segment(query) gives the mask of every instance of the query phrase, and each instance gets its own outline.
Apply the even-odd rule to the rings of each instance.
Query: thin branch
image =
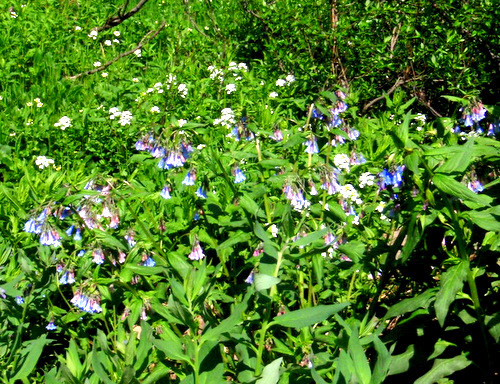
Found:
[[[126,56],[131,54],[140,49],[148,42],[157,36],[165,26],[167,22],[163,21],[159,28],[153,33],[153,31],[148,32],[138,44],[136,47],[126,52],[121,53],[121,54],[104,64],[97,68],[71,76],[65,77],[68,79],[76,79],[81,77],[99,72],[105,69],[120,59]]]
[[[401,78],[398,78],[395,83],[389,90],[385,92],[385,94],[372,100],[366,104],[365,104],[363,108],[363,112],[365,112],[373,105],[379,101],[384,99],[385,95],[389,95],[395,91],[398,87],[406,82],[411,81],[409,80],[405,80]]]
[[[92,29],[98,32],[105,30],[110,29],[120,24],[132,16],[140,10],[149,0],[140,0],[138,4],[127,13],[122,13],[128,5],[129,0],[126,0],[125,4],[119,9],[117,16],[111,16],[102,26]]]

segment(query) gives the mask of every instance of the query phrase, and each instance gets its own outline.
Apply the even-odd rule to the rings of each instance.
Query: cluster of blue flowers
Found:
[[[405,167],[403,166],[398,166],[390,172],[386,168],[379,174],[380,178],[379,182],[379,186],[381,190],[385,189],[389,186],[400,188],[403,183],[403,174]]]
[[[159,158],[158,168],[163,169],[168,169],[182,167],[190,155],[193,151],[192,145],[181,141],[176,149],[175,147],[165,147],[153,134],[149,133],[135,143],[135,148],[139,151],[147,151],[155,158]]]
[[[100,298],[94,295],[90,296],[90,297],[79,290],[77,290],[74,296],[70,302],[77,307],[83,311],[89,313],[99,313],[103,311],[100,305]]]

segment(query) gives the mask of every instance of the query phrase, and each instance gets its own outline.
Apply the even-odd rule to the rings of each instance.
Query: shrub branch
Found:
[[[75,79],[79,78],[83,76],[90,75],[101,71],[105,69],[120,59],[126,56],[131,54],[140,49],[148,42],[157,36],[165,26],[167,22],[163,21],[159,28],[155,31],[148,32],[138,44],[137,46],[130,50],[122,53],[116,57],[102,65],[96,68],[71,76],[65,77],[68,79]]]

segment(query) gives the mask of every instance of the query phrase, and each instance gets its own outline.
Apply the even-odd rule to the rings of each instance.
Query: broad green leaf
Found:
[[[375,336],[373,341],[375,349],[377,352],[377,358],[372,374],[371,384],[382,384],[387,376],[388,376],[391,363],[391,356],[387,348],[383,342],[379,338]]]
[[[311,375],[316,384],[328,384],[319,374],[313,366],[311,369]]]
[[[274,169],[276,167],[284,167],[288,165],[289,163],[289,161],[284,159],[267,159],[259,162],[259,163],[262,167],[270,169]]]
[[[350,336],[348,346],[348,350],[353,362],[354,367],[354,371],[359,383],[364,384],[369,384],[371,380],[371,371],[369,363],[365,353],[362,347],[359,339],[358,332],[357,328],[354,328]]]
[[[436,358],[442,354],[446,349],[447,347],[452,346],[456,346],[456,344],[440,339],[435,343],[433,353],[429,356],[427,360],[432,360]]]
[[[415,381],[414,384],[433,384],[437,382],[441,379],[447,377],[455,372],[460,371],[468,366],[473,362],[468,360],[464,355],[460,355],[453,358],[447,359],[439,359],[435,360],[433,367],[424,375]]]
[[[467,275],[467,271],[469,267],[469,261],[462,261],[458,264],[451,267],[441,275],[440,289],[436,295],[435,307],[436,315],[439,323],[442,327],[448,312],[450,304],[454,301],[459,290],[461,290]]]
[[[279,381],[280,375],[280,369],[283,359],[284,358],[278,358],[266,366],[264,368],[262,372],[262,377],[258,380],[257,380],[256,384],[275,384]]]
[[[500,232],[500,206],[495,206],[495,207],[481,211],[473,210],[465,212],[464,211],[464,215],[468,216],[473,223],[486,230],[496,232]]]
[[[20,359],[20,364],[11,380],[13,383],[17,380],[22,380],[28,377],[29,375],[37,365],[39,359],[42,353],[44,346],[52,341],[51,339],[47,339],[47,335],[44,334],[39,338],[28,343],[26,343],[26,346],[20,353],[26,357]]]
[[[449,176],[441,174],[435,174],[432,180],[438,189],[447,194],[475,204],[478,204],[482,206],[489,206],[492,200],[489,196],[474,193],[465,186]]]
[[[473,153],[474,139],[472,138],[468,140],[466,144],[459,147],[461,149],[457,153],[450,157],[444,164],[437,168],[435,172],[442,173],[452,173],[456,172],[461,174],[466,171],[470,164],[473,158]]]
[[[364,253],[366,245],[360,241],[355,240],[349,242],[345,244],[340,245],[338,249],[340,253],[341,252],[345,254],[355,262],[358,262],[362,257]]]
[[[165,354],[166,357],[173,360],[190,362],[189,357],[185,354],[183,350],[182,343],[179,339],[175,340],[172,338],[169,340],[153,339],[152,342],[154,345],[156,347]]]
[[[417,175],[420,175],[420,169],[418,168],[419,162],[419,156],[418,152],[415,151],[405,157],[404,162],[407,168],[412,172]]]
[[[355,371],[354,364],[351,358],[344,349],[341,349],[340,352],[337,366],[338,368],[337,369],[341,371],[341,372],[344,377],[346,383],[352,383],[351,379]]]
[[[72,338],[69,343],[69,348],[66,349],[66,365],[70,371],[72,375],[80,379],[83,372],[83,366],[80,360],[76,343]]]
[[[402,249],[401,259],[403,263],[407,260],[417,245],[421,238],[420,230],[417,224],[418,216],[416,212],[412,214],[410,221],[408,225],[408,231],[405,239],[405,243]]]
[[[103,366],[95,348],[92,352],[91,364],[94,371],[102,382],[106,384],[114,384],[114,383],[110,378],[106,372]]]
[[[136,378],[136,373],[133,367],[129,366],[125,366],[120,383],[121,384],[139,384],[139,382]]]
[[[411,312],[419,308],[427,308],[430,304],[435,298],[437,290],[437,288],[427,290],[423,293],[417,296],[410,298],[404,300],[392,306],[388,311],[384,317],[384,319],[388,319],[394,317],[399,316],[406,313]]]
[[[388,375],[396,375],[402,373],[407,372],[410,366],[410,361],[413,357],[415,352],[414,349],[415,349],[414,345],[409,345],[406,351],[398,355],[391,356],[391,362]]]
[[[283,315],[274,317],[270,325],[280,325],[285,327],[302,328],[324,321],[334,314],[338,313],[351,304],[349,302],[329,305],[321,305],[313,307],[301,309],[286,313]]]
[[[239,231],[237,231],[237,232],[233,234],[225,241],[217,247],[221,250],[230,247],[238,243],[246,242],[251,239],[251,234],[247,232]]]
[[[246,311],[249,299],[251,295],[250,293],[247,293],[244,298],[242,302],[235,306],[230,316],[222,321],[215,327],[210,329],[203,334],[201,338],[201,343],[208,341],[218,341],[219,337],[224,333],[231,331],[234,327],[242,322],[242,314]]]
[[[301,237],[292,243],[292,245],[297,246],[304,246],[309,244],[323,237],[329,229],[328,228],[324,228],[324,229],[319,230],[309,234],[305,237]]]
[[[271,287],[276,285],[281,281],[279,278],[269,275],[261,273],[254,274],[253,281],[253,282],[257,291],[260,291],[271,288]]]

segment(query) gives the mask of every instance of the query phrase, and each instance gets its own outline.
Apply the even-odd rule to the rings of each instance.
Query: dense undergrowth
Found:
[[[110,18],[132,9],[137,2],[119,10],[120,2],[37,1],[1,8],[0,103],[0,364],[3,382],[90,383],[223,383],[428,383],[497,382],[500,326],[498,312],[499,274],[498,168],[499,162],[498,49],[493,22],[499,10],[489,0],[458,5],[451,2],[343,2],[221,2],[215,1],[148,1],[138,13],[110,29],[96,30]]]

